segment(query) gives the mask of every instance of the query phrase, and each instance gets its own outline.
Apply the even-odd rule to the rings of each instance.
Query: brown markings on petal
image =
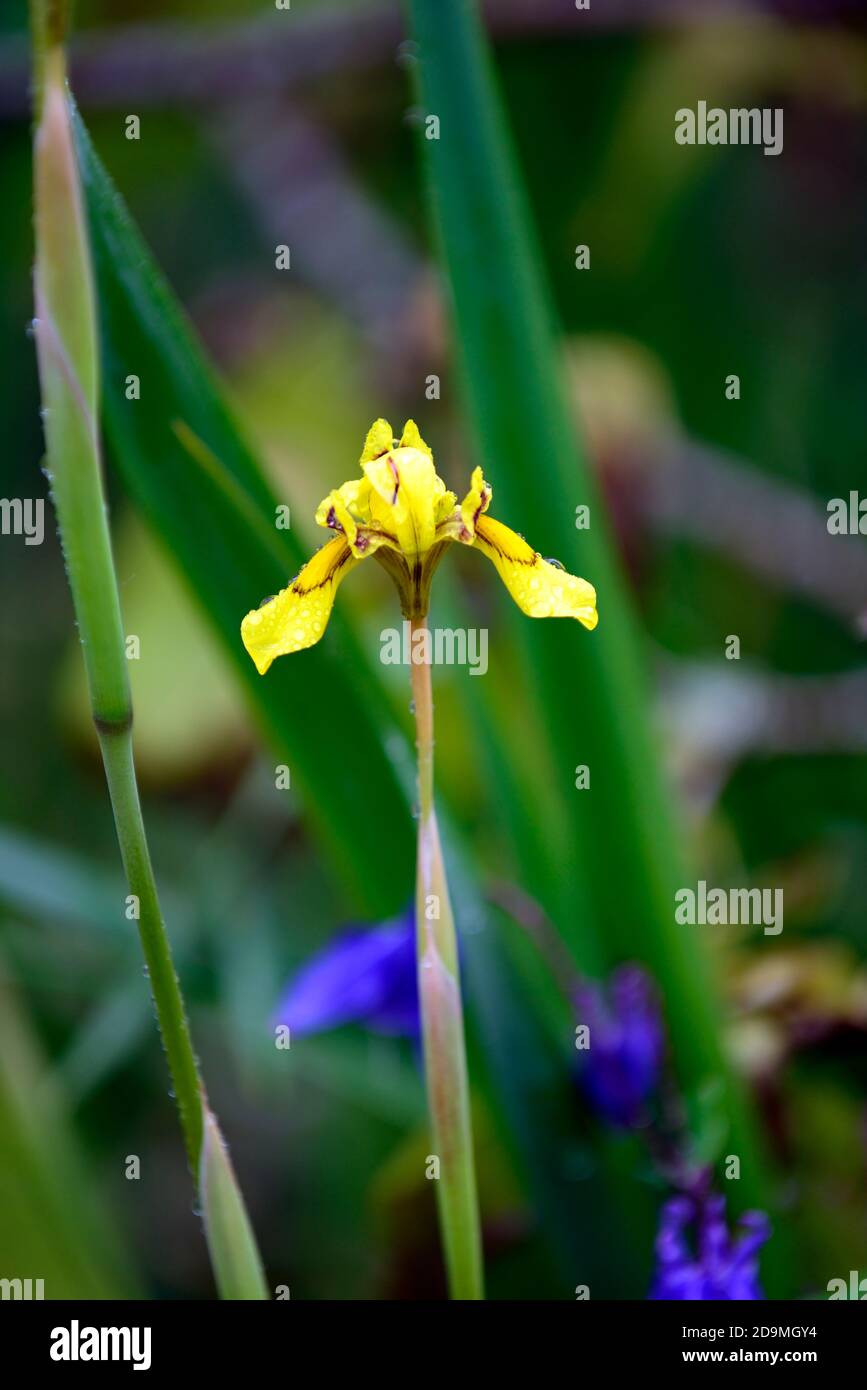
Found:
[[[491,538],[490,534],[485,534],[484,517],[476,530],[476,537],[497,554],[502,559],[511,564],[522,565],[532,568],[541,558],[539,552],[535,552],[528,546],[529,556],[521,556],[511,553]],[[526,544],[525,538],[518,533],[514,533]]]
[[[395,485],[391,501],[392,506],[396,505],[400,484],[400,477],[398,468],[393,458],[390,455],[387,462],[390,469],[395,480]]]
[[[303,597],[325,587],[332,582],[342,568],[353,556],[348,544],[335,558],[323,578],[315,583],[306,585],[301,582],[303,574],[312,562],[308,563],[291,586],[291,590],[294,594]]]
[[[480,495],[480,502],[473,515],[473,527],[475,528],[481,514],[483,514],[490,495],[488,489],[483,489]]]

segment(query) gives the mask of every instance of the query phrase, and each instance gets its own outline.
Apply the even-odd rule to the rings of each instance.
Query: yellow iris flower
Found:
[[[598,621],[594,586],[542,557],[519,535],[486,514],[493,493],[478,467],[473,471],[470,489],[460,506],[436,472],[432,454],[413,421],[408,421],[398,443],[387,421],[380,419],[370,428],[360,460],[363,476],[331,492],[317,508],[316,523],[336,533],[310,560],[283,591],[246,615],[241,626],[242,639],[260,674],[265,674],[275,658],[313,646],[325,632],[338,586],[347,573],[364,559],[374,554],[396,581],[404,617],[415,620],[427,614],[431,577],[446,548],[455,541],[476,548],[491,560],[516,603],[529,617],[573,617],[592,631]]]

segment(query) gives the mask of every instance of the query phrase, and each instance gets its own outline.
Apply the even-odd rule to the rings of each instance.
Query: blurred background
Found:
[[[672,818],[691,882],[783,887],[785,931],[700,927],[719,997],[713,1027],[758,1121],[772,1222],[790,1243],[778,1292],[806,1297],[867,1264],[867,670],[867,551],[863,537],[828,534],[827,502],[866,485],[867,40],[861,3],[668,4],[623,0],[580,14],[556,0],[501,0],[483,7],[507,118],[557,316],[569,407],[608,509],[650,681],[645,712],[663,779],[659,814]],[[305,551],[319,543],[312,517],[319,498],[351,476],[370,421],[414,417],[459,496],[475,461],[454,369],[455,351],[420,164],[413,50],[397,5],[295,0],[289,17],[249,0],[167,0],[78,4],[71,82],[97,150],[218,370],[246,438]],[[442,1293],[421,1081],[413,1042],[355,1023],[274,1047],[273,1014],[287,982],[345,926],[396,919],[412,897],[412,838],[396,831],[390,872],[345,870],[353,820],[387,841],[389,804],[374,773],[362,793],[274,783],[281,754],[165,540],[133,504],[108,447],[106,471],[126,632],[140,636],[141,658],[130,663],[146,824],[202,1066],[260,1238],[270,1283],[304,1299],[429,1298]],[[49,1296],[210,1298],[211,1281],[135,935],[119,909],[125,895],[61,558],[49,511],[43,546],[5,535],[0,543],[2,660],[0,854],[0,1275],[45,1278]],[[569,1297],[584,1282],[596,1297],[644,1297],[651,1278],[657,1214],[671,1186],[639,1128],[607,1125],[575,1078],[568,971],[602,978],[618,960],[640,961],[655,975],[665,1020],[683,963],[666,973],[623,900],[613,858],[586,940],[616,921],[616,960],[562,946],[581,927],[580,847],[557,842],[534,877],[541,811],[528,790],[555,748],[566,775],[604,752],[581,747],[582,688],[573,685],[546,719],[522,711],[522,639],[504,623],[493,570],[463,552],[437,575],[433,620],[490,629],[490,670],[436,669],[438,779],[458,883],[470,876],[479,936],[497,939],[498,976],[470,967],[467,983],[480,1181],[491,1297]],[[0,282],[5,497],[45,497],[31,309],[30,135],[25,14],[9,5],[0,19],[0,168],[5,204]],[[332,659],[368,652],[367,684],[397,786],[412,778],[407,671],[378,664],[379,631],[399,621],[387,576],[366,568],[340,591]],[[697,103],[785,108],[785,153],[674,144],[674,109]],[[721,1167],[727,1130],[706,1090],[683,1101],[693,1154]],[[528,425],[523,464],[546,483]],[[568,564],[590,579],[578,531]],[[275,270],[274,246],[291,244],[291,272]],[[141,139],[126,139],[128,114],[141,117]],[[141,1178],[126,1178],[128,1155],[141,1156]],[[574,265],[579,244],[590,246],[590,270]],[[522,531],[522,518],[494,505],[498,518]],[[336,717],[335,746],[355,737]]]

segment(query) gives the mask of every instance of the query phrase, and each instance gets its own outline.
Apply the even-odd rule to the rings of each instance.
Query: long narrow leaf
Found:
[[[101,469],[96,304],[87,227],[71,125],[71,114],[66,77],[65,6],[54,0],[33,0],[35,70],[39,94],[34,139],[34,169],[36,341],[49,474],[83,653],[91,701],[130,899],[135,904],[141,944],[191,1170],[197,1174],[203,1135],[204,1090],[193,1048],[184,1003],[159,902],[141,810],[132,747],[132,709],[126,665],[118,585],[114,569]],[[225,1266],[217,1272],[222,1287],[227,1277]],[[234,1185],[230,1169],[223,1186]]]
[[[694,1091],[723,1076],[732,1128],[731,1151],[743,1154],[744,1177],[734,1201],[767,1202],[754,1124],[722,1056],[719,1006],[706,955],[695,937],[674,922],[675,891],[690,883],[653,748],[648,715],[650,703],[633,617],[594,479],[578,447],[564,395],[551,306],[478,15],[472,0],[408,0],[424,114],[439,117],[439,138],[423,140],[435,217],[451,291],[454,331],[468,411],[478,454],[496,491],[497,515],[595,584],[599,595],[600,627],[589,637],[570,624],[529,622],[511,610],[503,620],[514,624],[534,678],[534,690],[549,737],[550,795],[561,830],[559,883],[549,883],[548,907],[578,960],[597,954],[612,964],[627,955],[640,955],[649,963],[663,988],[677,1065],[685,1085]],[[575,790],[575,765],[590,767],[590,789]],[[591,528],[575,530],[576,507],[590,506]],[[580,891],[585,911],[576,912],[576,891]]]
[[[105,424],[113,458],[127,490],[179,564],[249,693],[270,740],[286,762],[312,816],[352,884],[361,909],[385,913],[412,892],[413,826],[396,772],[384,752],[385,732],[375,716],[360,659],[338,612],[332,620],[328,640],[291,663],[278,663],[265,682],[257,675],[240,642],[240,620],[252,604],[284,587],[306,557],[293,531],[276,530],[277,502],[240,432],[190,328],[105,173],[80,120],[76,127],[78,151],[88,201],[94,260],[100,292]],[[141,400],[127,401],[123,385],[130,374],[139,377]],[[372,761],[377,771],[376,795],[370,795]]]
[[[266,1300],[269,1296],[259,1256],[245,1207],[222,1136],[214,1116],[208,1111],[205,1116],[199,1188],[201,1196],[203,1219],[211,1258],[221,1297],[230,1300]]]

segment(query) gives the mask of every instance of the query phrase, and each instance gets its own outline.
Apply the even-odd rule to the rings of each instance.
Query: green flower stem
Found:
[[[132,712],[120,604],[101,476],[96,308],[88,239],[71,128],[62,27],[63,7],[54,0],[33,4],[34,54],[38,85],[34,154],[36,344],[44,412],[47,467],[86,668],[93,716],[100,744],[120,848],[149,977],[190,1167],[197,1185],[201,1187],[205,1097],[148,852],[133,759]],[[225,1240],[209,1241],[220,1257],[214,1268],[221,1292],[231,1288],[233,1297],[268,1298],[262,1271],[241,1197],[235,1185]],[[235,1177],[213,1144],[222,1175],[213,1219],[220,1221]]]
[[[101,727],[95,713],[101,749],[124,868],[131,893],[138,899],[138,928],[168,1064],[191,1172],[195,1175],[199,1172],[203,1132],[204,1087],[197,1065],[180,987],[160,906],[143,823],[133,757],[130,726]]]
[[[45,414],[47,466],[86,667],[94,721],[99,739],[130,893],[138,900],[135,909],[192,1170],[197,1172],[202,1138],[202,1090],[150,863],[140,809],[132,752],[132,711],[119,600],[102,486],[98,428],[98,382],[95,308],[87,239],[68,116],[63,49],[52,45],[42,58],[42,108],[35,138],[36,341]]]
[[[434,736],[431,664],[412,662],[411,671],[417,735],[419,808],[416,907],[419,988],[426,1081],[434,1151],[440,1162],[437,1199],[450,1295],[453,1299],[476,1300],[483,1298],[482,1248],[473,1151],[468,1080],[456,936],[434,805]],[[411,651],[416,651],[415,634],[427,630],[426,618],[411,620]]]

